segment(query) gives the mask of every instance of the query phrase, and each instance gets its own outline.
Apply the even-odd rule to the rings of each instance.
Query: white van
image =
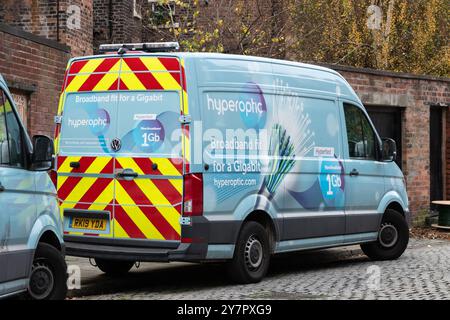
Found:
[[[365,253],[374,259],[396,259],[402,254],[408,243],[408,202],[403,175],[394,161],[396,154],[395,141],[379,137],[359,98],[341,75],[329,69],[300,63],[253,57],[203,53],[173,53],[153,44],[105,46],[107,54],[73,59],[69,63],[57,121],[57,182],[67,246],[67,254],[94,258],[99,268],[109,274],[120,274],[128,271],[135,261],[226,261],[233,278],[242,283],[260,281],[267,272],[270,255],[282,252],[356,244],[361,244]]]

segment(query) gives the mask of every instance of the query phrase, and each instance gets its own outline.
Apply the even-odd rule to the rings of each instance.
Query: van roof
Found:
[[[345,86],[349,95],[347,97],[362,105],[361,101],[354,90],[342,75],[336,71],[329,68],[316,65],[298,62],[262,57],[230,54],[216,53],[192,52],[160,52],[162,53],[132,52],[134,53],[124,54],[123,57],[132,56],[152,56],[177,57],[185,60],[192,59],[222,59],[269,63],[295,67],[302,69],[307,72],[309,70],[324,73],[324,78],[330,78],[330,75],[336,81]],[[119,54],[112,53],[110,54],[95,55],[72,58],[69,63],[73,61],[98,58],[117,57]]]

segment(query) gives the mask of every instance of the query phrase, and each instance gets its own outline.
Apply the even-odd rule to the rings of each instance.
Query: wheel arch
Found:
[[[380,201],[379,204],[378,208],[378,212],[384,214],[387,209],[393,209],[399,211],[406,219],[406,215],[409,211],[407,206],[399,193],[393,190],[387,192]]]
[[[47,230],[45,231],[44,231],[39,240],[38,243],[45,243],[50,245],[54,247],[60,251],[62,250],[62,246],[59,239],[56,235],[52,230]]]
[[[60,251],[62,251],[64,243],[62,233],[62,226],[59,226],[57,221],[48,214],[44,214],[39,217],[35,223],[30,234],[27,247],[31,249],[36,249],[39,243],[46,243],[55,247]]]
[[[405,212],[401,204],[398,202],[394,200],[395,201],[390,202],[386,208],[386,210],[391,209],[396,211],[400,213],[406,218],[405,216]]]

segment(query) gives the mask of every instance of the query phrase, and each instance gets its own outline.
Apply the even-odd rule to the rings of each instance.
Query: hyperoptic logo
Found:
[[[218,115],[223,115],[228,112],[239,112],[248,116],[252,114],[260,114],[264,113],[263,103],[252,98],[247,100],[243,100],[239,99],[237,100],[229,99],[211,98],[207,93],[207,102],[208,110],[212,110],[216,111]]]
[[[68,120],[68,124],[69,126],[74,128],[85,127],[97,128],[98,127],[106,127],[108,124],[108,119],[103,118],[89,119],[76,119],[74,120],[69,118]]]
[[[105,133],[109,128],[111,122],[109,113],[104,109],[97,109],[88,113],[87,117],[77,117],[74,119],[69,117],[67,121],[67,125],[75,129],[82,128],[89,128],[91,132],[95,135],[101,135]]]

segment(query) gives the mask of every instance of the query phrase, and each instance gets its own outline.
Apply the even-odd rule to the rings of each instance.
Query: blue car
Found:
[[[30,139],[15,109],[13,100],[3,77],[0,74],[0,257],[0,298],[20,293],[24,293],[26,297],[37,300],[52,299],[64,299],[67,292],[67,270],[64,258],[64,249],[62,225],[59,214],[55,188],[47,172],[51,167],[54,147],[51,139],[45,136],[38,135]]]

